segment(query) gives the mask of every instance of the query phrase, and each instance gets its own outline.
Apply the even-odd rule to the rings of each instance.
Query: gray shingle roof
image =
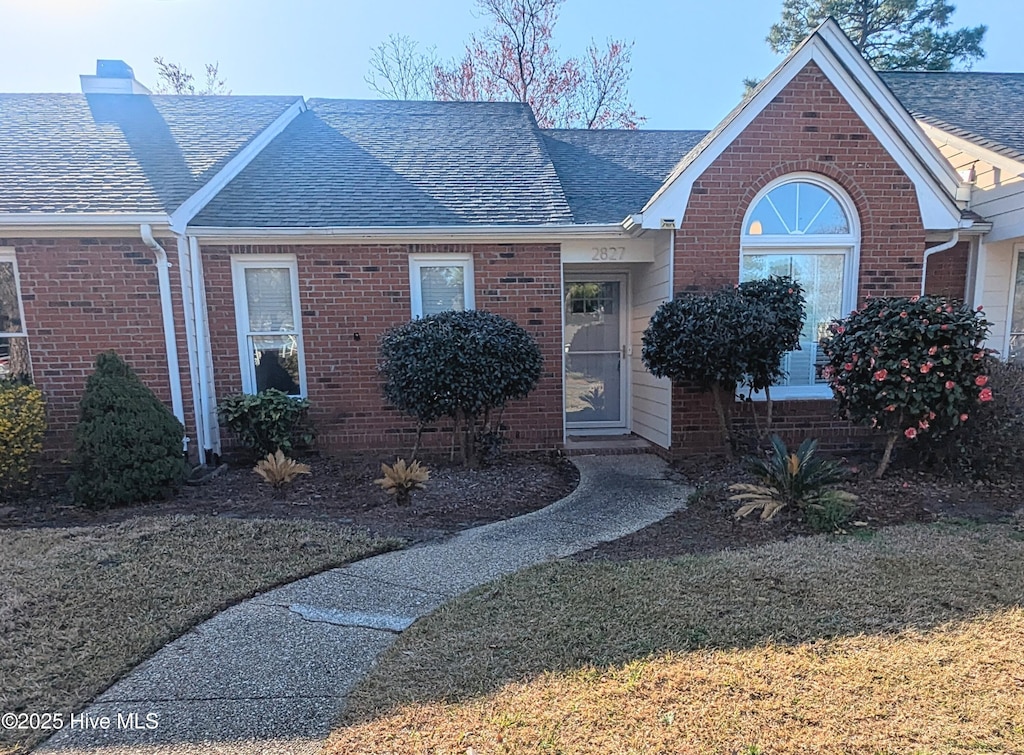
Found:
[[[194,226],[253,227],[377,227],[569,224],[573,219],[551,160],[529,107],[517,103],[309,100],[309,111],[298,117],[192,221]]]
[[[618,223],[631,213],[638,212],[657,190],[677,163],[706,135],[707,131],[579,130],[544,130],[543,135],[576,223]]]
[[[942,72],[888,72],[879,74],[902,104],[918,119],[1014,159],[1024,160],[1024,73]]]
[[[241,149],[299,98],[295,97],[216,97],[50,94],[0,94],[0,212],[29,213],[169,213],[203,185]]]

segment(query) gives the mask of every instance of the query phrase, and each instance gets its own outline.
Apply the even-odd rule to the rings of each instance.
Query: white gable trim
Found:
[[[678,228],[686,209],[693,184],[805,67],[812,62],[818,66],[876,138],[914,184],[923,221],[926,229],[953,229],[959,225],[960,211],[952,198],[959,184],[959,177],[934,145],[852,46],[832,20],[826,22],[778,67],[749,100],[736,109],[718,133],[689,164],[674,172],[643,209],[644,228],[660,228],[662,218],[674,218]]]
[[[229,183],[277,136],[300,114],[307,109],[303,98],[299,98],[271,123],[268,127],[258,134],[228,162],[225,166],[197,191],[180,205],[170,216],[170,227],[175,233],[184,234],[188,223]]]

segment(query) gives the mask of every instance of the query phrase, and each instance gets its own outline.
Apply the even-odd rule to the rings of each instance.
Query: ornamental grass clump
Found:
[[[286,457],[279,448],[275,453],[268,455],[256,463],[253,472],[271,486],[279,498],[284,499],[286,486],[293,482],[300,475],[307,475],[312,474],[309,465],[297,462],[290,458]]]
[[[844,319],[831,323],[829,336],[821,342],[829,361],[822,373],[834,392],[840,416],[886,433],[886,446],[875,476],[880,478],[889,466],[893,449],[900,439],[912,441],[924,434],[944,434],[969,421],[977,408],[993,399],[989,378],[994,352],[982,346],[990,325],[979,312],[943,297],[917,296],[906,298],[872,298]]]
[[[395,496],[396,502],[403,507],[410,504],[413,491],[424,488],[430,477],[428,469],[415,460],[408,464],[403,458],[399,458],[392,466],[382,463],[381,468],[383,477],[373,481],[388,493]]]
[[[0,379],[0,500],[5,499],[28,482],[34,458],[42,449],[42,442],[46,426],[44,401],[40,390],[22,378]]]
[[[769,520],[787,506],[796,508],[817,529],[834,529],[848,519],[852,514],[857,496],[833,487],[847,477],[842,467],[835,462],[817,457],[817,441],[809,438],[804,440],[795,452],[790,452],[784,442],[777,436],[771,436],[771,453],[766,458],[752,457],[747,460],[748,471],[758,480],[757,484],[737,483],[728,488],[735,494],[729,499],[742,503],[734,518],[742,518],[756,511],[761,511],[761,520]]]

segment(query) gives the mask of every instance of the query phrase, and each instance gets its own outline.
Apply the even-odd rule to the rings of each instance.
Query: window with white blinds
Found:
[[[473,265],[472,255],[443,254],[445,255],[410,255],[410,276],[412,316],[418,318],[451,310],[462,311],[474,308]]]
[[[237,256],[232,258],[232,271],[243,390],[247,393],[256,393],[269,389],[276,389],[291,395],[306,396],[304,357],[300,321],[296,258],[290,255],[268,256]]]

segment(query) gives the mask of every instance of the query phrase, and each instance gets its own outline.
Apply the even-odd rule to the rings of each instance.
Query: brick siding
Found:
[[[931,255],[927,262],[926,285],[925,290],[926,294],[943,296],[963,301],[968,272],[969,258],[969,242],[964,241],[959,243],[951,249]]]
[[[202,246],[218,398],[222,398],[242,390],[230,264],[231,255],[295,254],[297,261],[308,393],[321,447],[331,450],[362,449],[407,453],[413,442],[415,423],[385,403],[377,370],[379,340],[384,331],[411,318],[409,256],[413,253],[446,253],[474,255],[475,306],[514,319],[537,339],[545,360],[540,384],[526,400],[511,403],[504,416],[513,449],[555,448],[562,442],[560,245],[556,244],[489,244],[457,245],[395,244],[395,245]],[[450,434],[433,432],[424,436],[426,446],[441,447],[450,443]]]
[[[913,184],[817,66],[811,63],[800,72],[695,182],[681,228],[676,233],[675,291],[709,290],[739,282],[741,222],[754,196],[774,179],[796,172],[812,172],[831,179],[845,190],[856,206],[861,229],[859,296],[912,295],[919,292],[925,236]],[[677,456],[722,447],[722,440],[710,396],[679,387],[673,391],[673,449]],[[856,434],[847,423],[833,419],[830,401],[775,402],[780,428],[789,429],[795,440],[809,434],[820,438],[823,446],[848,446]],[[750,411],[737,405],[733,411]]]
[[[48,429],[44,447],[50,461],[65,457],[72,446],[73,430],[78,420],[78,406],[87,377],[92,373],[97,354],[114,348],[170,409],[170,393],[160,298],[154,254],[141,240],[128,238],[57,238],[53,239],[0,239],[0,246],[14,247],[17,259],[34,381],[45,395]],[[175,264],[170,273],[186,421],[186,434],[190,434],[191,396],[178,272]],[[173,266],[176,259],[174,242],[163,240]]]

